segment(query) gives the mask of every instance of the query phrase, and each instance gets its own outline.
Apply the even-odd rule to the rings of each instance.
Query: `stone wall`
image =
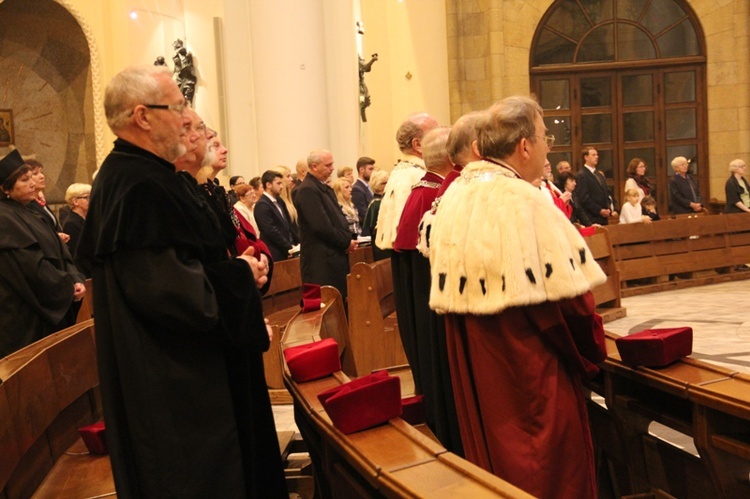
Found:
[[[0,6],[0,73],[2,80],[0,95],[0,109],[12,109],[15,133],[15,147],[25,156],[33,156],[45,166],[47,200],[54,202],[62,202],[67,186],[75,182],[90,182],[91,174],[96,169],[96,150],[89,48],[85,37],[77,21],[64,7],[51,0],[26,1],[20,0],[6,0]],[[0,151],[0,155],[4,155],[11,150],[4,146]]]
[[[530,89],[529,66],[530,47],[535,30],[543,15],[552,4],[552,0],[446,0],[449,68],[451,120],[455,120],[466,112],[485,108],[496,100],[512,94],[528,94]],[[728,164],[735,156],[750,160],[750,4],[747,0],[689,0],[688,3],[696,13],[704,32],[707,52],[708,114],[708,138],[710,197],[724,200],[724,183],[728,175]]]

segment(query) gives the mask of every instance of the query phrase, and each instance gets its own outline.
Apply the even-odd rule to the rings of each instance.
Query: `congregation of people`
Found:
[[[346,302],[349,254],[363,244],[372,244],[374,260],[390,258],[399,332],[418,394],[424,397],[427,425],[445,448],[539,498],[597,498],[594,449],[587,420],[583,382],[595,375],[606,356],[603,328],[590,290],[606,279],[579,232],[580,227],[659,222],[656,193],[643,158],[631,158],[619,206],[594,146],[582,149],[582,169],[574,173],[569,161],[558,162],[555,176],[547,156],[554,146],[538,102],[526,97],[509,97],[444,126],[426,112],[409,115],[394,134],[401,158],[390,172],[367,155],[337,169],[332,151],[317,146],[292,169],[281,165],[268,168],[256,177],[231,176],[227,191],[218,180],[230,157],[218,134],[189,106],[167,69],[135,66],[116,75],[105,91],[106,121],[117,139],[91,184],[74,182],[66,189],[63,221],[46,203],[43,165],[15,150],[0,160],[0,311],[0,358],[74,323],[88,277],[92,279],[100,382],[110,457],[118,496],[288,497],[263,365],[272,334],[263,316],[262,297],[273,280],[274,263],[299,255],[302,282],[334,286]],[[676,215],[707,212],[687,157],[674,157],[668,189],[670,212]],[[745,161],[730,162],[725,213],[750,212],[750,190],[744,177]]]

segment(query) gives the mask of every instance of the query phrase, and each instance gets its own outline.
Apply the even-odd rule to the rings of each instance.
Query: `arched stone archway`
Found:
[[[67,185],[77,181],[88,182],[98,163],[97,137],[101,137],[101,115],[96,112],[101,99],[94,90],[94,77],[91,66],[98,66],[98,57],[91,63],[96,54],[91,37],[86,35],[79,20],[71,13],[70,6],[51,0],[35,1],[7,0],[0,5],[0,73],[3,77],[0,95],[0,108],[13,110],[14,145],[23,155],[33,155],[44,164],[47,181],[47,198],[52,202],[62,202]]]

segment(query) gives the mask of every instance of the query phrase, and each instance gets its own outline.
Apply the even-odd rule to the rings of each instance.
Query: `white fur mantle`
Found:
[[[560,210],[548,201],[538,189],[517,178],[507,169],[485,160],[468,164],[442,198],[431,229],[430,256],[432,274],[430,307],[440,313],[476,314],[496,314],[507,308],[575,297],[604,282],[607,278],[594,259],[582,237]]]
[[[401,162],[394,167],[387,182],[382,200],[378,217],[376,245],[382,250],[392,249],[397,234],[397,230],[403,210],[414,185],[419,182],[426,172],[423,164],[410,160]]]

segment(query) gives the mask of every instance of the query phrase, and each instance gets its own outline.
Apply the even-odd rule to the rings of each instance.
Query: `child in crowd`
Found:
[[[628,189],[626,192],[626,196],[627,202],[623,205],[620,216],[620,223],[651,223],[652,221],[650,217],[642,214],[642,209],[641,204],[639,201],[639,193],[637,189]]]
[[[645,196],[641,202],[642,208],[642,214],[647,216],[653,221],[659,221],[660,217],[656,210],[656,203],[654,198],[650,196]]]

